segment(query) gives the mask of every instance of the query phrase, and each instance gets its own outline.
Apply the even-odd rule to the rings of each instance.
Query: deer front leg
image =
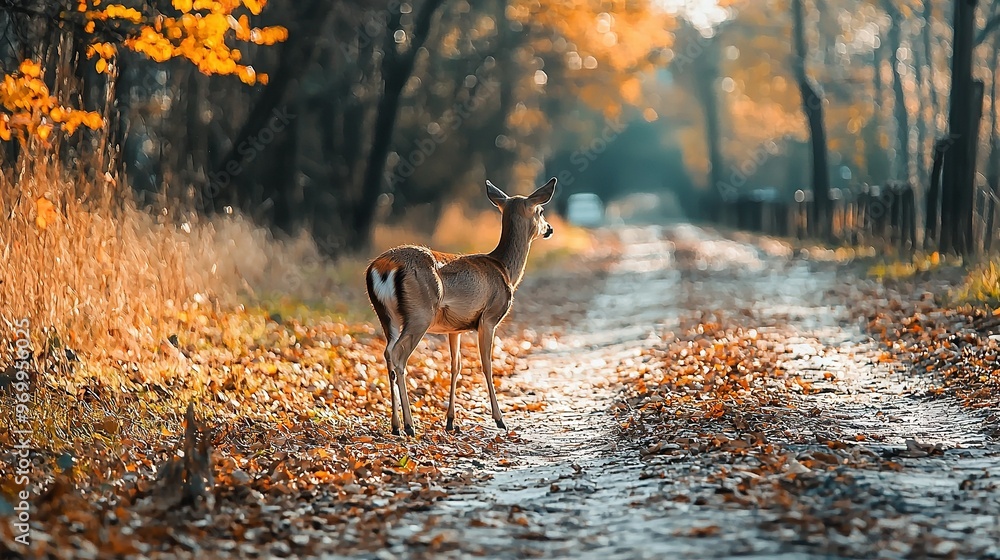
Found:
[[[455,416],[455,400],[457,381],[461,368],[460,337],[462,333],[451,333],[449,336],[449,345],[451,356],[451,380],[448,409],[447,414],[446,431],[457,431],[454,424]]]
[[[492,371],[492,355],[493,343],[496,325],[489,323],[481,322],[478,331],[478,342],[481,358],[482,366],[490,399],[492,414],[498,428],[506,430],[499,407],[493,382]]]

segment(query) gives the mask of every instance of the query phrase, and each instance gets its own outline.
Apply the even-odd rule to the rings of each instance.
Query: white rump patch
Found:
[[[396,297],[395,290],[394,278],[396,271],[395,269],[389,271],[386,275],[383,281],[381,275],[377,270],[373,268],[370,273],[375,297],[384,305],[389,309],[394,309]]]

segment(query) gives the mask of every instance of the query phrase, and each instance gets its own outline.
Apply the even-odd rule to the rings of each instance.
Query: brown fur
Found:
[[[452,361],[452,374],[447,421],[447,430],[454,429],[454,401],[457,378],[461,369],[460,336],[462,332],[476,331],[494,419],[500,428],[505,429],[492,382],[492,349],[495,330],[510,309],[514,292],[522,278],[530,244],[537,237],[551,235],[552,229],[542,217],[541,207],[552,198],[556,182],[554,178],[527,197],[510,197],[487,182],[487,194],[502,212],[502,228],[497,247],[488,254],[460,255],[439,252],[417,246],[396,247],[376,257],[366,271],[367,292],[388,340],[385,355],[391,383],[395,383],[395,391],[392,387],[392,433],[399,434],[398,399],[407,435],[414,435],[405,384],[405,363],[425,333],[448,334]]]

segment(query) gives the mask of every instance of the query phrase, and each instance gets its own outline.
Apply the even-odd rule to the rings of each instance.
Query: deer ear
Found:
[[[486,183],[486,192],[488,197],[493,204],[502,209],[504,205],[509,198],[507,194],[487,180]]]
[[[544,205],[551,201],[553,197],[556,184],[557,184],[557,180],[554,176],[544,185],[528,196],[528,201],[533,204],[538,205]]]

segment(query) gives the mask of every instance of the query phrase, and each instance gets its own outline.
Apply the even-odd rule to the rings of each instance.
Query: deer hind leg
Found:
[[[421,320],[417,317],[410,317],[404,326],[395,345],[390,352],[394,368],[396,386],[398,390],[403,421],[404,431],[408,436],[415,436],[413,426],[406,386],[406,364],[413,351],[431,324],[431,320]]]
[[[371,270],[368,275],[368,293],[374,309],[381,325],[386,341],[384,356],[386,362],[391,400],[391,427],[393,435],[400,435],[399,425],[398,398],[395,387],[396,373],[393,358],[392,350],[399,338],[400,332],[399,326],[393,322],[393,318],[386,305],[377,296],[373,284],[376,274]]]
[[[495,421],[498,428],[506,430],[499,407],[493,382],[492,371],[492,354],[496,323],[483,321],[479,324],[478,333],[478,342],[482,365],[490,400],[492,416]]]
[[[451,333],[449,336],[449,345],[451,357],[451,379],[449,401],[447,415],[446,431],[458,431],[454,425],[455,415],[455,400],[457,381],[461,368],[461,362],[460,341],[461,333]]]
[[[383,327],[386,337],[387,343],[384,355],[386,362],[389,381],[389,389],[391,397],[391,429],[393,435],[400,435],[400,429],[398,396],[395,382],[397,377],[392,357],[392,350],[399,337],[399,328],[391,324],[391,322],[384,322]]]

